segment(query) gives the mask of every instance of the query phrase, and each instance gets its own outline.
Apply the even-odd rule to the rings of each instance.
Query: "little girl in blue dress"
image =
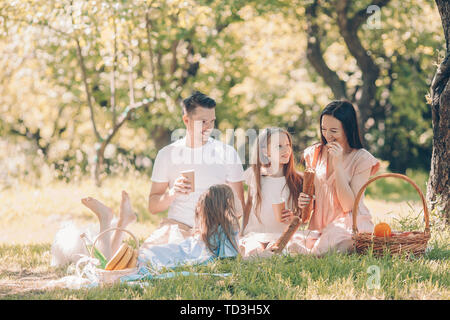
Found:
[[[239,225],[235,210],[234,196],[231,188],[224,184],[212,186],[200,196],[196,207],[195,218],[194,235],[182,241],[182,236],[178,242],[159,245],[146,244],[145,242],[139,249],[138,264],[138,269],[144,268],[147,269],[159,270],[162,268],[172,268],[180,265],[203,264],[208,262],[216,258],[221,258],[234,257],[238,255],[238,243]]]

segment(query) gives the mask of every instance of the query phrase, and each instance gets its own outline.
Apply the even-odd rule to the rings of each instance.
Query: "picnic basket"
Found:
[[[137,272],[137,267],[130,268],[119,270],[107,270],[96,268],[96,274],[98,278],[100,283],[107,284],[111,284],[119,280],[123,276],[135,273]],[[122,228],[116,227],[108,228],[99,234],[98,234],[94,241],[89,253],[91,257],[93,257],[94,251],[95,246],[98,240],[105,234],[114,230],[117,230],[128,233],[134,240],[136,245],[136,249],[139,249],[139,241],[133,233],[128,230]]]
[[[394,255],[411,254],[419,256],[424,254],[430,237],[429,217],[429,213],[425,198],[421,190],[411,179],[404,175],[393,173],[388,173],[384,174],[381,174],[370,179],[361,187],[356,197],[353,208],[353,232],[352,237],[354,244],[354,248],[357,253],[363,254],[372,249],[375,256],[382,256],[386,254]],[[394,234],[389,237],[376,237],[370,232],[358,232],[357,225],[357,211],[359,203],[364,192],[368,185],[377,180],[387,178],[390,177],[404,180],[411,184],[419,194],[421,199],[424,213],[425,227],[424,232],[416,231],[409,232],[407,236],[399,234]]]

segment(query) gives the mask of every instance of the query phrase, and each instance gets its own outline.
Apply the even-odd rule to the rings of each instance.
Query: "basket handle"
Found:
[[[96,244],[100,237],[104,235],[106,233],[115,230],[117,230],[125,232],[131,235],[135,241],[138,249],[139,247],[139,241],[133,233],[128,230],[121,228],[117,227],[113,227],[105,230],[99,234],[97,236],[94,241],[89,253],[92,258],[93,256],[93,250]]]
[[[352,212],[353,222],[353,232],[355,235],[358,231],[357,226],[357,211],[360,200],[365,190],[369,184],[379,179],[383,178],[392,177],[401,179],[406,181],[410,183],[415,189],[419,194],[422,201],[423,208],[424,212],[425,224],[425,233],[430,233],[429,222],[429,213],[425,198],[422,192],[415,182],[408,177],[402,174],[392,173],[384,173],[386,174],[381,174],[370,179],[362,186],[357,195],[354,204]]]

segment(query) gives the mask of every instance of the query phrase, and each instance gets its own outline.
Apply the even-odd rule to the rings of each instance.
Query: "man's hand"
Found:
[[[176,197],[180,195],[186,195],[192,192],[192,187],[189,181],[186,177],[180,176],[175,181],[173,186],[169,191],[169,195],[172,197]]]

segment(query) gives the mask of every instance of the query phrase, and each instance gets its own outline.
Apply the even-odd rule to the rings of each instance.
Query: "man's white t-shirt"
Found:
[[[195,148],[186,147],[186,136],[161,149],[158,153],[154,162],[151,180],[158,183],[169,182],[169,188],[173,187],[175,180],[181,175],[180,172],[187,170],[195,170],[195,191],[187,195],[183,195],[177,196],[170,206],[168,212],[168,218],[176,220],[192,227],[194,226],[195,214],[195,208],[200,195],[211,186],[217,184],[224,184],[227,182],[239,182],[244,180],[242,163],[236,151],[233,147],[215,139],[211,138],[201,147]]]

